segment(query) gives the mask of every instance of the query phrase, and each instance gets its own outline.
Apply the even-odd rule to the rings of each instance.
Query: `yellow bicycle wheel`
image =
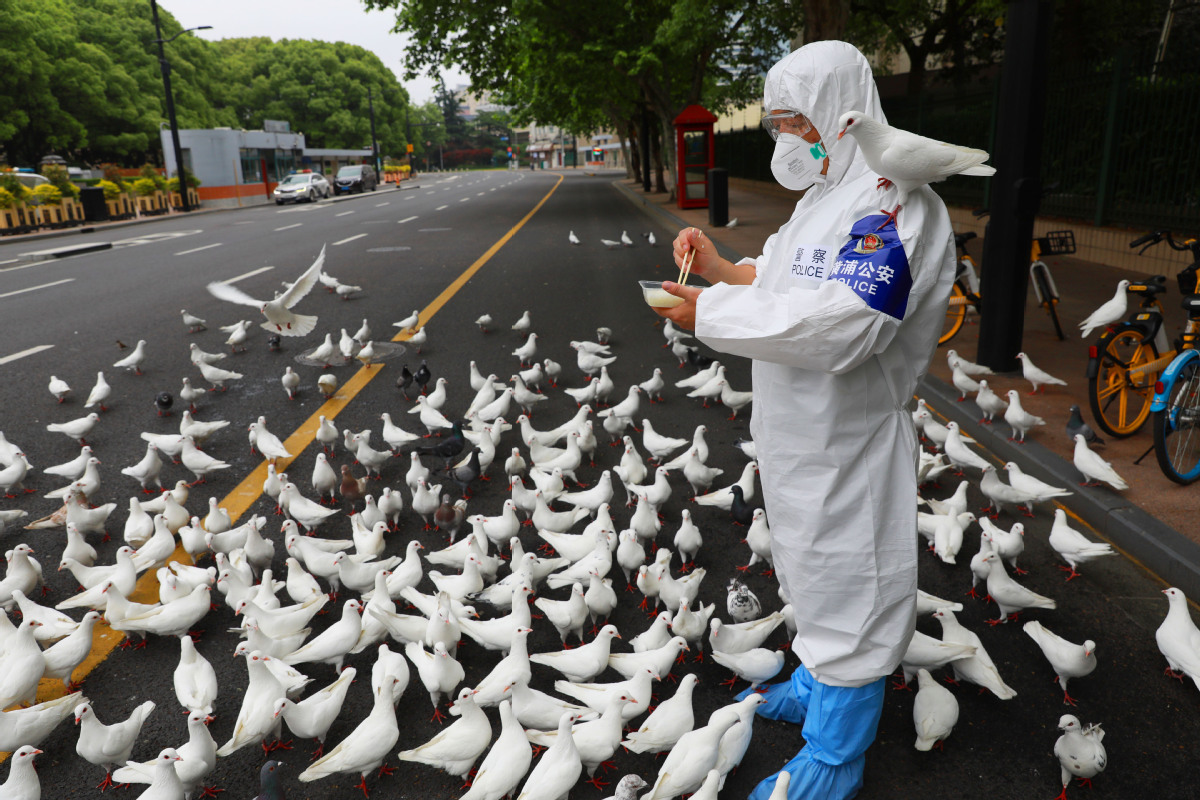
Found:
[[[964,324],[969,300],[960,285],[956,281],[952,286],[952,291],[948,304],[942,331],[938,341],[939,345],[944,344],[949,341],[957,334]]]
[[[1154,385],[1161,369],[1145,368],[1159,359],[1157,349],[1152,341],[1145,340],[1144,332],[1131,326],[1105,332],[1097,342],[1099,361],[1095,376],[1089,380],[1089,400],[1094,419],[1105,432],[1117,438],[1124,438],[1134,435],[1148,418],[1154,393]]]

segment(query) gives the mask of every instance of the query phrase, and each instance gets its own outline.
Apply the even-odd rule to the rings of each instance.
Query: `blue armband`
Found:
[[[881,223],[888,219],[886,214],[866,216],[853,225],[849,240],[841,249],[827,279],[844,283],[870,307],[899,320],[903,320],[912,284],[909,263],[893,220],[880,229]]]

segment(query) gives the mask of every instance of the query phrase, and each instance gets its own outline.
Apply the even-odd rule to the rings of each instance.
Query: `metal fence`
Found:
[[[1096,226],[1115,225],[1138,229],[1166,228],[1200,234],[1200,74],[1173,74],[1117,55],[1109,64],[1087,66],[1070,71],[1056,69],[1049,75],[1042,166],[1043,184],[1055,186],[1041,202],[1042,215],[1077,219]],[[999,75],[991,84],[960,91],[930,91],[917,96],[884,99],[884,110],[891,125],[945,141],[990,150],[993,146]],[[715,144],[716,165],[727,168],[734,177],[772,181],[768,164],[774,144],[759,128],[717,134]],[[953,178],[933,187],[949,203],[973,208],[986,206],[991,180]]]

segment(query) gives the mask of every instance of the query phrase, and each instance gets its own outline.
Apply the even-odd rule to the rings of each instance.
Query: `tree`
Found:
[[[517,119],[537,113],[537,120],[571,129],[594,129],[596,120],[606,118],[615,127],[629,129],[630,118],[642,102],[652,110],[663,142],[673,141],[672,119],[687,105],[702,102],[714,109],[743,104],[759,94],[761,75],[779,55],[779,44],[792,36],[800,15],[787,4],[762,0],[641,0],[635,4],[617,0],[596,0],[587,7],[585,25],[576,6],[553,0],[530,0],[515,7],[489,0],[363,0],[369,8],[396,9],[396,30],[411,35],[405,63],[409,76],[453,62],[470,74],[474,88],[500,92],[513,103]]]

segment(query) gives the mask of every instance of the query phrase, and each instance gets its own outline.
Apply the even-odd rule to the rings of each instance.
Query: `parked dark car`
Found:
[[[353,193],[361,193],[367,190],[375,191],[377,184],[376,176],[373,168],[368,165],[353,165],[343,167],[338,170],[334,183],[334,193],[338,195]]]

